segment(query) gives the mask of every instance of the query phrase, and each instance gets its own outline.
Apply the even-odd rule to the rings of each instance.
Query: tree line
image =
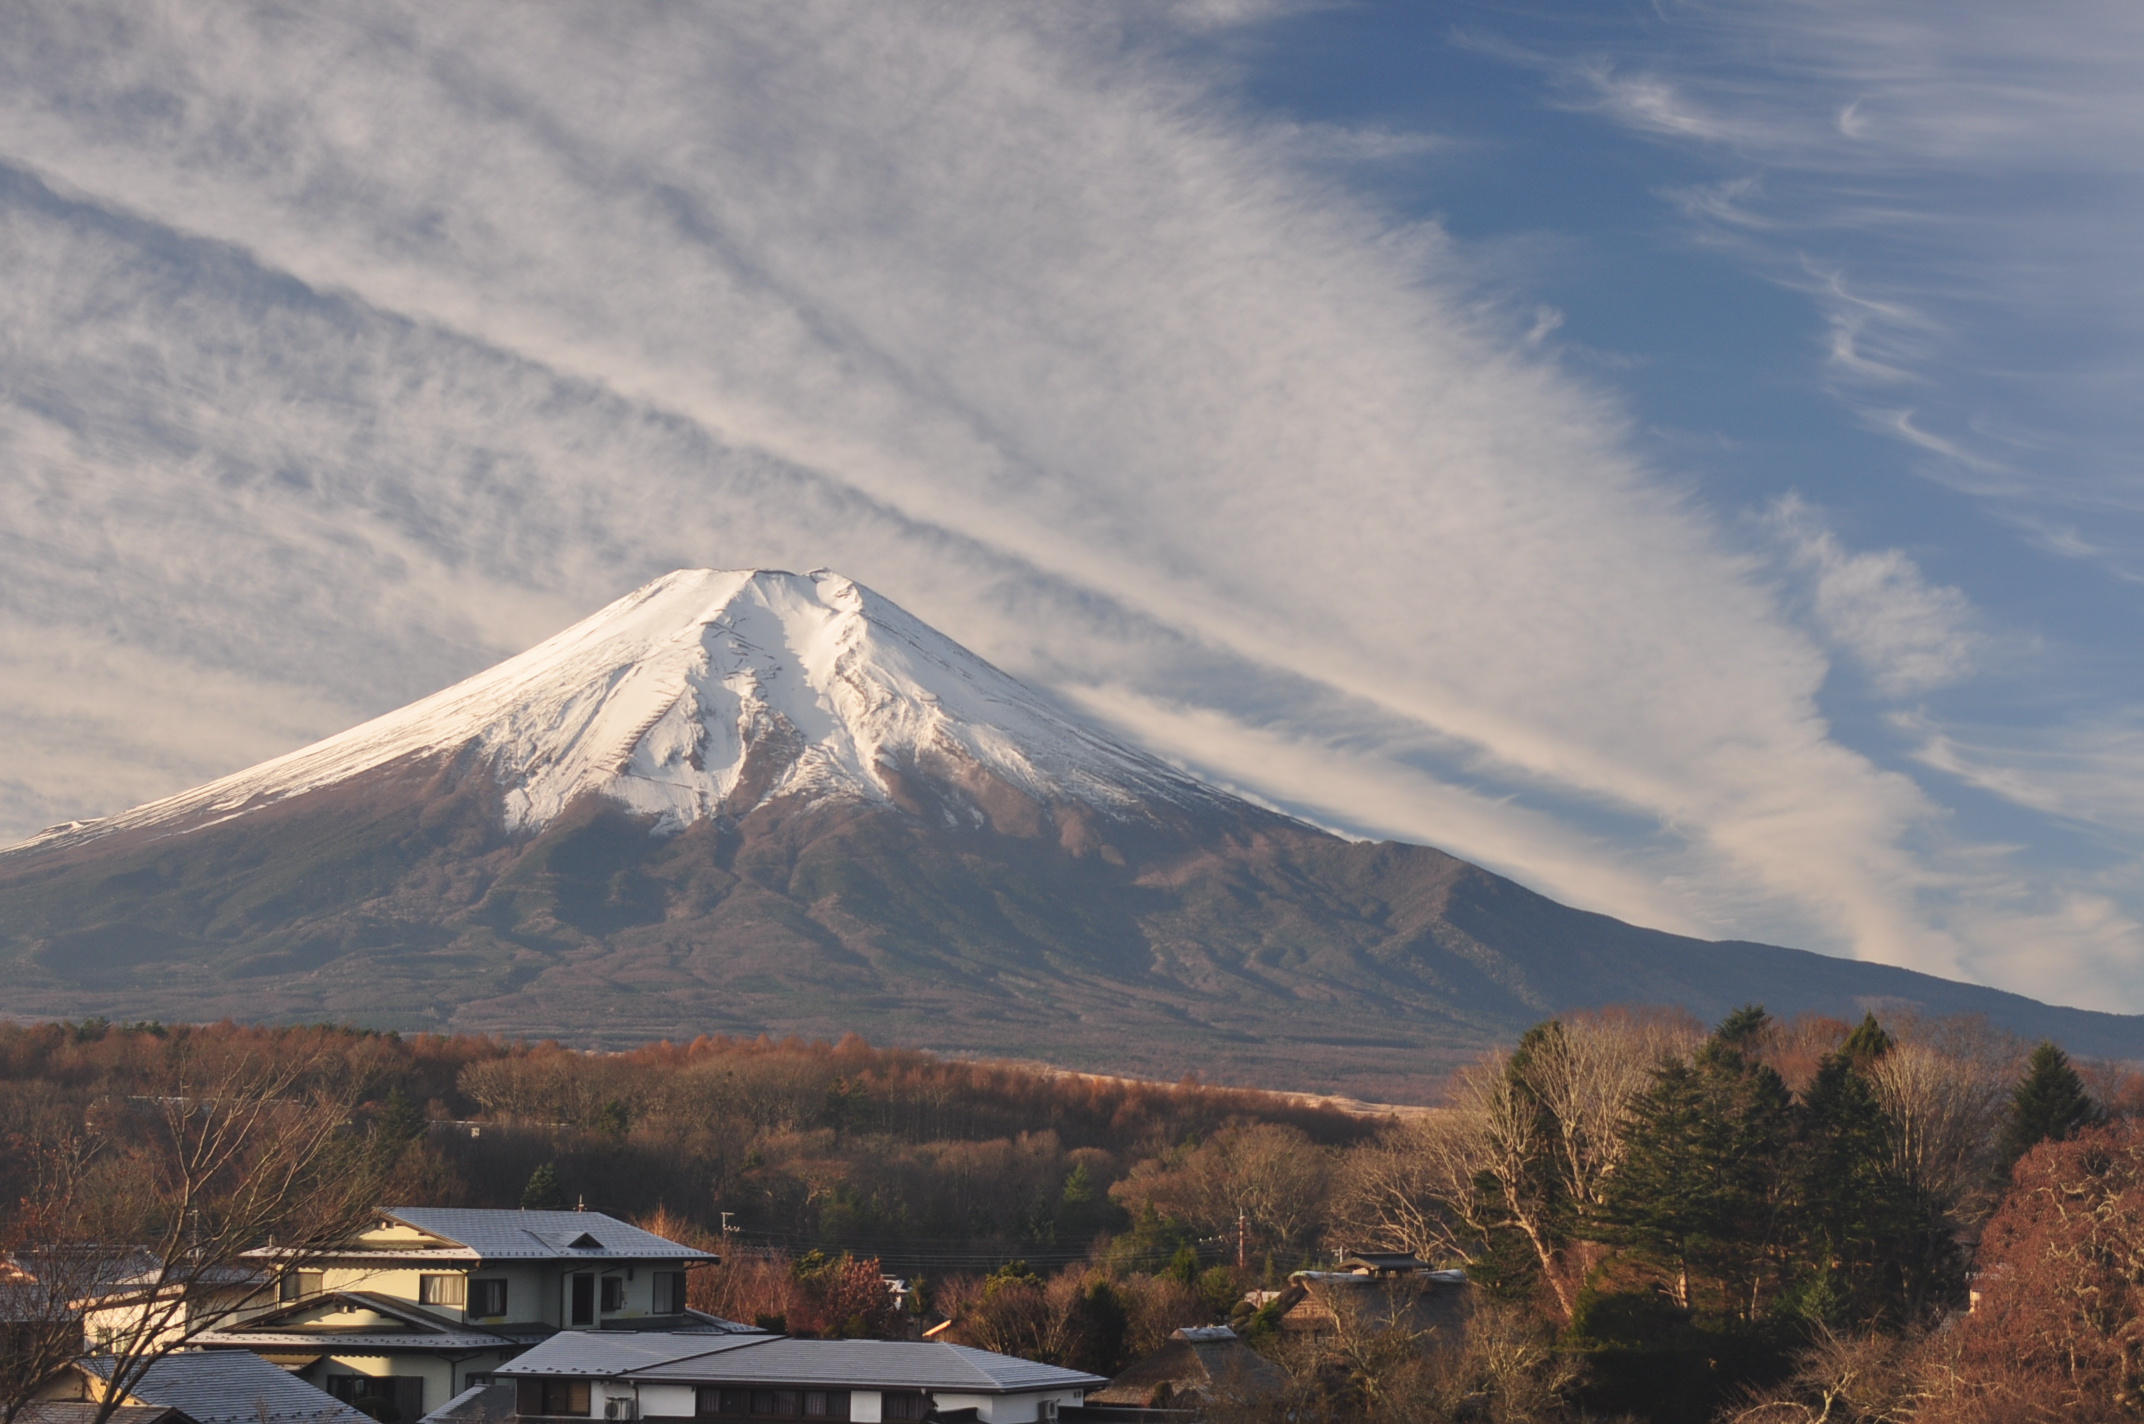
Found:
[[[607,1055],[472,1036],[399,1036],[330,1028],[0,1025],[0,1245],[20,1278],[66,1282],[61,1247],[129,1243],[155,1268],[144,1300],[182,1297],[188,1279],[270,1238],[300,1256],[379,1204],[590,1206],[714,1248],[725,1262],[693,1280],[695,1306],[798,1334],[900,1335],[943,1320],[952,1339],[1108,1374],[1160,1344],[1180,1325],[1230,1322],[1287,1368],[1283,1395],[1211,1403],[1216,1418],[1967,1420],[2132,1418],[2144,1413],[2144,1152],[2136,1078],[1967,1021],[1774,1019],[1751,1007],[1708,1030],[1680,1013],[1629,1011],[1560,1017],[1451,1079],[1436,1110],[1374,1119],[1271,1093],[1095,1078],[841,1043],[710,1038]],[[1395,1249],[1469,1272],[1472,1317],[1463,1330],[1335,1306],[1318,1336],[1291,1335],[1244,1298],[1344,1249]],[[897,1310],[879,1281],[907,1273],[917,1288]]]

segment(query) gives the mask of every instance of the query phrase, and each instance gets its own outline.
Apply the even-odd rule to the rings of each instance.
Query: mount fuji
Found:
[[[875,1040],[1173,1077],[1187,1071],[1271,1085],[1419,1097],[1434,1074],[1550,1012],[1620,1003],[1679,1003],[1708,1018],[1751,999],[1779,1011],[1973,1013],[2085,1053],[2144,1058],[2144,1019],[2067,1009],[1893,968],[1762,945],[1689,940],[1566,907],[1432,848],[1349,841],[1223,793],[1097,730],[868,589],[831,572],[681,570],[654,581],[534,648],[431,697],[251,769],[105,819],[57,826],[0,853],[0,1014],[356,1022],[381,1027],[487,1031],[600,1045],[706,1032],[863,1033]]]

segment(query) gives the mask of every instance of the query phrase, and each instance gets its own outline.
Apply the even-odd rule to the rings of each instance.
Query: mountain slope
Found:
[[[1577,911],[1427,847],[1349,842],[1218,793],[1089,729],[875,595],[831,575],[689,573],[671,575],[495,670],[314,747],[120,817],[59,829],[0,854],[0,1013],[174,1018],[339,1019],[411,1029],[448,1027],[606,1043],[716,1031],[834,1033],[1142,1074],[1204,1073],[1273,1086],[1419,1095],[1427,1077],[1549,1012],[1610,1003],[1681,1003],[1709,1019],[1751,998],[1784,1012],[1908,1004],[1929,1013],[1973,1012],[2086,1053],[2144,1056],[2144,1020],[2070,1010],[1889,968],[1758,945],[1701,943]]]

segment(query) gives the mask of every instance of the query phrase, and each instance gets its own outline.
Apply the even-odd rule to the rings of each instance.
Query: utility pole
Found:
[[[1247,1215],[1239,1206],[1237,1240],[1237,1264],[1239,1271],[1246,1270],[1248,1262],[1247,1227]]]

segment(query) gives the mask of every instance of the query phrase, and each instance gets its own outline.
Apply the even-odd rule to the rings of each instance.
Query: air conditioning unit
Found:
[[[637,1400],[632,1398],[611,1398],[604,1401],[604,1419],[615,1421],[639,1419]]]
[[[1038,1419],[1046,1424],[1050,1421],[1055,1421],[1059,1419],[1059,1411],[1060,1401],[1054,1398],[1047,1398],[1038,1401]]]

